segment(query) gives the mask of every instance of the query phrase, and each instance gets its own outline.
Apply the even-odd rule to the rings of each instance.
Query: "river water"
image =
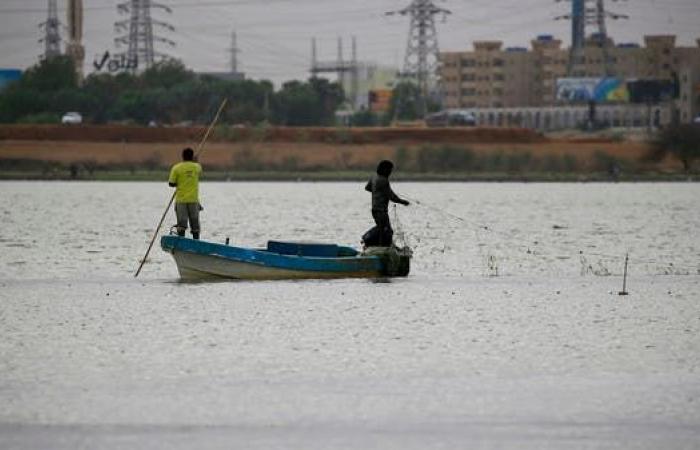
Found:
[[[156,247],[138,280],[132,277],[170,194],[166,184],[1,182],[0,251],[0,448],[287,448],[654,449],[698,449],[700,431],[700,184],[449,184],[395,183],[396,192],[418,202],[398,209],[394,224],[416,251],[411,274],[407,279],[196,283],[180,283],[171,257]],[[204,239],[248,246],[264,245],[267,239],[319,240],[356,246],[362,233],[370,227],[369,200],[362,183],[299,183],[202,183]],[[629,259],[628,296],[619,296],[626,253]]]

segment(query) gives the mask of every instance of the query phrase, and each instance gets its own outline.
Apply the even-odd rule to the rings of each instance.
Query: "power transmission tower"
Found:
[[[606,19],[618,20],[621,19],[628,19],[628,16],[608,11],[605,9],[604,0],[595,0],[595,18],[590,20],[595,23],[597,30],[597,42],[603,53],[603,72],[605,76],[611,75],[611,63],[609,55],[609,46]],[[619,0],[611,0],[615,2]]]
[[[79,80],[83,79],[83,68],[85,55],[85,51],[82,44],[83,28],[83,4],[82,0],[69,0],[67,12],[68,26],[68,42],[66,46],[66,54],[73,59]]]
[[[48,0],[48,13],[47,20],[39,25],[44,31],[44,37],[38,42],[43,42],[45,46],[43,57],[43,59],[47,60],[60,55],[61,53],[61,45],[60,27],[61,25],[58,19],[57,6],[56,0]]]
[[[420,103],[423,116],[426,111],[426,100],[431,82],[434,78],[439,62],[439,55],[438,38],[435,23],[435,15],[442,15],[443,21],[452,11],[436,6],[432,0],[413,0],[409,6],[401,10],[387,12],[386,15],[395,15],[410,16],[410,25],[403,70],[400,77],[415,81],[418,85],[421,96]]]
[[[567,74],[570,78],[575,75],[576,65],[581,63],[583,57],[585,44],[586,4],[586,0],[569,0],[572,5],[571,14],[564,15],[556,17],[555,20],[571,20],[571,42],[570,53],[567,68]],[[559,2],[563,0],[555,0]]]
[[[169,55],[154,50],[154,42],[162,42],[174,48],[175,43],[171,40],[154,34],[153,30],[154,26],[170,31],[174,31],[174,27],[166,22],[156,20],[151,17],[151,8],[157,8],[169,13],[173,12],[168,6],[148,0],[127,0],[117,5],[118,13],[123,14],[129,14],[129,19],[115,22],[115,30],[127,33],[114,39],[117,45],[127,45],[127,51],[120,54],[125,55],[131,69],[135,71],[138,67],[149,68],[156,62],[156,58],[161,60],[169,58]]]
[[[569,0],[572,4],[572,9],[571,14],[559,16],[554,20],[571,20],[572,24],[571,50],[567,70],[569,76],[574,76],[577,65],[581,64],[585,46],[586,26],[590,25],[596,28],[595,41],[601,49],[603,54],[602,63],[603,65],[602,70],[603,74],[607,76],[611,73],[611,67],[609,55],[609,46],[606,19],[618,20],[628,18],[628,16],[607,11],[605,8],[604,0]],[[563,0],[555,0],[559,2]]]

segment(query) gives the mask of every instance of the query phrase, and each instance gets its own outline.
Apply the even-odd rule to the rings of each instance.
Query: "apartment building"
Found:
[[[556,100],[557,79],[568,78],[570,50],[562,46],[562,41],[548,35],[542,35],[531,41],[531,48],[515,47],[504,48],[501,41],[474,41],[472,51],[456,52],[444,52],[440,54],[441,66],[440,71],[445,109],[468,109],[530,107],[550,107],[561,103]],[[616,44],[609,38],[604,50],[597,36],[588,37],[583,50],[573,65],[571,76],[577,78],[598,78],[608,76],[628,80],[635,79],[678,80],[685,96],[681,93],[677,106],[685,122],[697,114],[700,103],[700,38],[696,47],[677,47],[675,35],[644,36],[644,46],[633,44]],[[603,64],[607,53],[608,65]]]

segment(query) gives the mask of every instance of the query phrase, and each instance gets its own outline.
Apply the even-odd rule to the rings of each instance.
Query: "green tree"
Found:
[[[157,64],[138,75],[126,73],[88,75],[82,86],[78,86],[72,59],[59,57],[38,64],[27,70],[21,80],[5,89],[0,95],[0,121],[7,122],[44,120],[73,110],[81,112],[87,120],[97,123],[104,123],[115,120],[132,120],[145,125],[152,120],[165,123],[189,121],[206,124],[224,97],[231,101],[222,118],[222,123],[238,123],[257,124],[269,122],[291,125],[332,125],[335,113],[344,98],[341,86],[324,79],[312,79],[307,82],[295,81],[287,83],[276,93],[271,82],[247,80],[226,81],[207,76],[198,76],[177,60],[168,60]]]
[[[318,125],[333,125],[335,122],[335,113],[340,105],[344,102],[345,98],[343,87],[338,83],[331,83],[328,79],[313,77],[309,79],[309,83],[318,97],[319,104],[321,111],[321,123]]]
[[[422,118],[420,108],[421,110],[420,101],[421,95],[418,87],[415,83],[407,82],[401,82],[396,85],[393,90],[389,110],[389,116],[401,120],[414,120]]]
[[[28,69],[21,77],[18,87],[24,89],[34,89],[41,92],[50,92],[64,89],[77,88],[77,77],[73,60],[67,56],[58,56],[48,59],[44,59],[38,64]]]
[[[24,116],[33,115],[48,111],[49,103],[49,99],[41,92],[35,89],[21,88],[17,85],[14,85],[4,91],[0,97],[0,122],[9,123],[15,122]]]
[[[321,122],[322,113],[319,107],[320,102],[317,93],[309,84],[298,81],[291,81],[283,84],[282,88],[274,97],[273,115],[275,123],[291,126],[305,126],[316,125]]]
[[[179,84],[195,81],[196,77],[195,73],[187,69],[181,61],[174,59],[167,59],[153,65],[141,74],[140,79],[143,88],[162,88],[169,89]]]
[[[660,131],[656,138],[651,156],[656,160],[660,160],[668,154],[672,155],[681,161],[686,172],[690,171],[695,160],[700,158],[700,125],[696,124],[682,124],[670,126]]]
[[[351,120],[351,125],[358,127],[372,127],[377,126],[379,122],[379,118],[376,114],[369,110],[364,109],[353,114]]]
[[[53,98],[56,93],[77,89],[77,79],[72,59],[62,56],[40,61],[41,62],[27,70],[18,82],[14,83],[4,90],[0,96],[0,122],[15,122],[26,116],[35,116],[42,113],[61,114],[66,111],[56,107]]]
[[[152,89],[148,90],[134,90],[125,92],[116,102],[113,110],[115,119],[130,119],[143,125],[148,124],[151,120],[162,121],[165,116],[163,113],[163,102],[164,90],[160,89]]]
[[[92,100],[89,110],[85,111],[94,123],[104,123],[110,120],[114,119],[114,107],[117,100],[128,90],[132,90],[136,88],[136,77],[126,72],[115,76],[108,74],[93,74],[88,76],[83,83],[82,90],[83,94],[91,98]]]

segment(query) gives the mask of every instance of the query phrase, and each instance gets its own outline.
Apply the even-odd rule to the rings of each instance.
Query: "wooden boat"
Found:
[[[368,251],[360,252],[352,248],[333,244],[269,241],[264,249],[243,248],[171,235],[166,235],[161,238],[161,246],[164,251],[171,253],[177,265],[181,278],[187,280],[228,279],[257,280],[291,279],[352,278],[371,278],[401,276],[407,276],[410,270],[411,250],[407,248],[387,247],[370,247]]]

